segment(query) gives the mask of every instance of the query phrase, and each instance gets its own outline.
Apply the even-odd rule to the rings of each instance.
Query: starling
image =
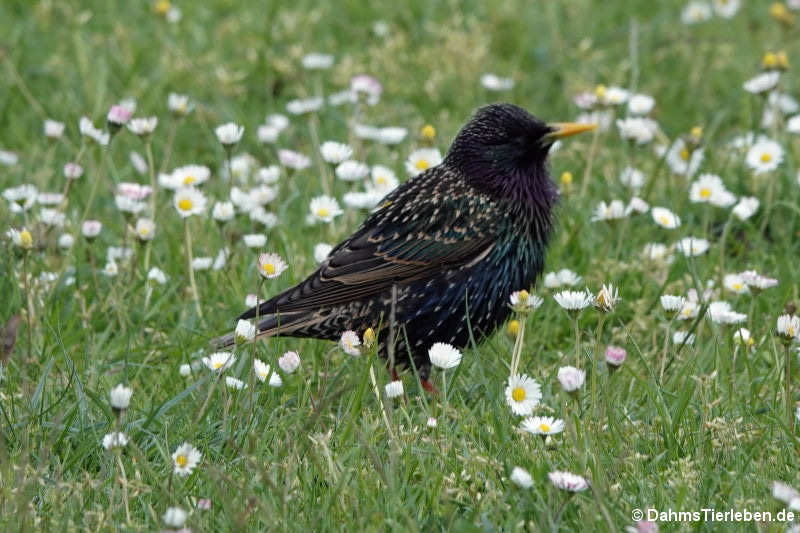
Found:
[[[382,356],[393,353],[395,363],[413,362],[426,388],[430,365],[427,351],[436,341],[462,347],[491,334],[510,315],[509,296],[515,290],[531,287],[543,268],[558,192],[547,171],[546,157],[556,139],[592,129],[594,125],[542,122],[518,106],[504,103],[481,107],[458,134],[442,163],[412,178],[388,195],[357,231],[333,249],[320,266],[306,280],[242,314],[239,319],[258,317],[258,338],[275,335],[337,340],[346,329],[362,333],[370,327],[377,331]],[[215,340],[218,347],[233,345],[232,334]]]

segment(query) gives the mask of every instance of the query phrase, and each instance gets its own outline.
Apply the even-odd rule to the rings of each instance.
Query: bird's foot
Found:
[[[439,395],[439,391],[438,390],[433,384],[433,383],[424,378],[420,378],[420,383],[424,390],[428,392],[433,395]]]

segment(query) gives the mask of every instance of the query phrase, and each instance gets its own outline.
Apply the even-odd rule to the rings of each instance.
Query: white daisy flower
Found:
[[[635,190],[641,189],[645,182],[645,177],[643,172],[633,167],[628,166],[624,168],[619,177],[621,183]]]
[[[190,187],[182,188],[177,190],[174,196],[174,206],[182,219],[194,215],[202,214],[205,210],[206,206],[206,197],[198,190]]]
[[[365,96],[367,105],[373,106],[379,102],[383,87],[379,80],[366,74],[358,74],[360,75],[353,76],[350,81],[350,92],[354,94],[357,98],[361,95]]]
[[[103,269],[103,274],[109,277],[113,277],[117,276],[118,272],[118,267],[116,262],[112,260],[107,262]]]
[[[508,384],[505,390],[506,401],[514,414],[525,416],[531,414],[542,398],[541,388],[536,380],[526,375],[514,375],[509,377]]]
[[[290,374],[296,371],[300,364],[301,363],[299,355],[294,351],[286,351],[278,360],[278,365],[285,373]]]
[[[320,97],[311,97],[313,98],[301,99],[295,99],[287,102],[286,111],[293,115],[300,115],[318,111],[324,104],[324,98]]]
[[[706,252],[709,248],[710,244],[708,240],[700,238],[690,237],[692,236],[681,239],[676,245],[676,249],[686,256],[699,256]]]
[[[71,248],[74,244],[75,240],[71,234],[61,234],[58,239],[58,244],[59,248],[66,250]]]
[[[708,317],[714,322],[720,324],[734,324],[744,322],[747,318],[746,314],[739,313],[734,311],[729,303],[724,301],[716,301],[710,303],[708,309]]]
[[[135,231],[137,238],[141,241],[145,242],[150,241],[154,238],[155,234],[156,225],[151,219],[145,218],[139,218],[136,222]]]
[[[154,116],[149,117],[133,118],[127,124],[128,129],[133,133],[141,137],[146,137],[152,134],[157,126],[158,122],[158,117]]]
[[[209,356],[201,358],[203,363],[209,370],[220,372],[225,370],[232,366],[235,360],[235,356],[229,352],[215,352]]]
[[[385,393],[388,398],[393,398],[402,397],[404,392],[403,385],[402,381],[395,380],[390,382],[385,385]]]
[[[649,204],[641,198],[635,196],[631,198],[630,202],[626,208],[626,213],[629,214],[633,213],[642,214],[648,212],[650,208]]]
[[[214,204],[212,211],[212,217],[215,221],[220,222],[225,222],[229,221],[233,219],[235,215],[234,207],[232,202],[218,202]]]
[[[254,361],[254,371],[258,380],[265,383],[269,376],[269,385],[273,387],[280,387],[283,383],[277,372],[271,371],[271,366],[256,358]]]
[[[339,164],[349,159],[353,155],[353,150],[349,145],[332,141],[325,141],[320,147],[320,151],[323,158],[326,162],[333,164]]]
[[[276,184],[279,180],[280,176],[280,168],[276,165],[269,165],[271,166],[263,167],[259,168],[255,175],[256,179],[263,184],[268,185],[272,185]]]
[[[660,297],[660,301],[662,308],[666,311],[670,313],[674,313],[680,311],[684,306],[687,300],[683,296],[671,295],[666,294]]]
[[[61,138],[65,129],[65,124],[51,119],[46,119],[43,126],[44,134],[47,138],[54,139]]]
[[[667,229],[675,229],[681,225],[681,221],[680,217],[668,209],[663,207],[653,207],[651,210],[652,217],[656,224]]]
[[[484,89],[497,92],[502,91],[512,90],[515,84],[513,78],[504,78],[491,73],[481,75],[480,82]]]
[[[753,170],[756,175],[770,172],[775,170],[782,162],[784,155],[784,151],[780,144],[769,139],[765,139],[757,142],[750,148],[746,156],[746,164]]]
[[[525,290],[511,292],[510,303],[513,308],[529,310],[534,310],[539,308],[543,304],[543,299],[536,295],[531,294]]]
[[[630,117],[623,119],[617,119],[616,124],[623,139],[627,139],[633,141],[639,145],[649,144],[655,136],[658,130],[658,125],[654,120],[644,117]]]
[[[588,290],[580,291],[572,291],[566,290],[558,292],[554,296],[554,298],[559,305],[564,309],[568,311],[579,311],[591,305],[594,301],[594,297]]]
[[[336,199],[328,196],[323,195],[315,197],[311,200],[310,205],[311,216],[314,221],[321,222],[331,222],[335,217],[340,215],[343,213]]]
[[[306,55],[302,59],[302,63],[303,67],[309,70],[322,70],[331,68],[334,62],[334,56],[330,54],[316,53],[311,53]]]
[[[208,167],[201,165],[186,165],[173,170],[172,177],[173,183],[176,183],[180,187],[187,187],[200,185],[208,180],[210,176],[210,170]]]
[[[148,281],[153,281],[161,285],[165,284],[167,281],[167,276],[162,270],[157,267],[152,267],[149,271],[147,275]]]
[[[256,331],[256,326],[247,320],[240,319],[237,323],[234,334],[235,341],[239,344],[250,342],[255,339]]]
[[[411,153],[405,163],[405,167],[409,175],[415,176],[441,163],[442,157],[438,149],[434,148],[424,148],[415,150]]]
[[[298,152],[286,149],[278,150],[278,159],[282,166],[296,170],[302,170],[308,168],[311,164],[310,158]]]
[[[91,139],[98,143],[99,145],[104,146],[108,145],[110,138],[110,133],[97,129],[93,124],[90,119],[84,116],[79,120],[79,130],[82,135]]]
[[[654,107],[655,101],[653,97],[643,94],[635,94],[630,96],[628,103],[628,112],[634,115],[646,115],[650,113]]]
[[[790,118],[789,118],[786,124],[786,128],[789,133],[800,134],[800,115],[796,115]]]
[[[199,450],[186,441],[178,447],[172,455],[174,471],[175,474],[182,477],[188,476],[192,473],[199,463],[202,455]]]
[[[188,513],[180,507],[168,507],[162,518],[164,522],[169,528],[178,530],[182,528],[188,516]]]
[[[382,165],[374,165],[371,170],[371,179],[373,187],[377,190],[385,194],[395,189],[399,184],[398,178],[392,169]]]
[[[268,279],[273,279],[277,277],[288,268],[288,267],[284,260],[277,253],[261,253],[258,257],[257,264],[259,273],[264,277]]]
[[[606,312],[611,312],[618,303],[619,303],[620,299],[617,288],[616,288],[611,284],[606,285],[604,283],[601,289],[594,298],[594,306],[599,310]]]
[[[695,334],[691,334],[686,331],[678,330],[673,333],[672,341],[675,346],[686,344],[690,346],[694,344],[695,338]]]
[[[614,200],[609,203],[602,201],[595,207],[591,220],[594,222],[601,221],[605,221],[607,222],[619,220],[626,217],[628,213],[624,204],[621,200]]]
[[[192,111],[194,107],[187,95],[175,93],[169,93],[168,96],[167,105],[170,112],[176,116],[183,117]]]
[[[113,448],[122,447],[126,446],[129,440],[126,434],[122,432],[113,432],[105,435],[102,440],[102,445],[106,450],[110,450]]]
[[[760,203],[758,199],[754,197],[742,197],[732,210],[733,214],[740,220],[744,221],[750,218],[755,214],[759,207]]]
[[[778,280],[764,276],[753,270],[749,270],[738,274],[741,278],[749,287],[755,291],[761,291],[778,285]]]
[[[597,97],[600,104],[607,106],[615,106],[624,104],[628,99],[630,95],[629,91],[617,86],[611,86],[607,87],[600,85],[595,90],[595,94]]]
[[[64,165],[63,170],[63,174],[66,179],[70,180],[77,179],[81,177],[83,173],[83,167],[76,163],[72,162],[69,162]]]
[[[564,429],[565,425],[563,420],[544,416],[536,416],[527,418],[522,422],[520,427],[522,430],[535,435],[541,435],[544,437],[555,434],[561,433]]]
[[[576,391],[583,386],[585,380],[586,372],[571,366],[565,366],[560,368],[559,368],[557,377],[561,385],[565,391],[570,392]]]
[[[344,352],[348,354],[348,355],[357,356],[361,354],[360,345],[361,347],[361,341],[357,333],[351,330],[346,330],[341,336],[339,343]]]
[[[215,135],[220,143],[227,147],[237,144],[242,138],[244,131],[244,127],[232,122],[229,122],[224,124],[220,125],[215,128]]]
[[[778,317],[776,331],[777,335],[783,338],[784,340],[789,341],[796,339],[800,333],[800,318],[794,315],[785,314]]]
[[[273,126],[269,125],[260,125],[257,129],[257,137],[260,142],[266,144],[274,144],[277,140],[281,130]]]
[[[553,471],[548,474],[548,478],[555,487],[570,492],[578,492],[583,491],[589,488],[589,482],[581,476],[569,472],[559,471]]]
[[[266,245],[267,238],[264,234],[247,234],[243,236],[243,240],[246,247],[251,248],[262,248]]]
[[[780,71],[767,71],[762,73],[761,73],[745,82],[743,85],[744,90],[753,94],[760,94],[774,89],[777,85],[780,79]]]
[[[752,336],[750,331],[745,328],[741,328],[734,332],[733,337],[734,342],[749,348],[755,345],[755,340]]]
[[[362,162],[351,160],[346,160],[339,164],[335,169],[335,173],[338,178],[344,181],[358,181],[364,179],[369,173],[369,166]]]
[[[740,0],[713,0],[713,7],[716,14],[723,18],[732,18],[739,10],[741,6]]]
[[[672,172],[675,174],[683,175],[687,177],[692,177],[698,170],[704,158],[704,149],[698,148],[692,150],[688,147],[684,140],[679,138],[670,146],[665,155],[666,161]]]
[[[207,270],[211,268],[213,263],[213,258],[204,256],[193,258],[191,265],[193,271],[203,271]]]
[[[726,274],[723,279],[723,284],[724,288],[736,294],[745,294],[749,293],[749,288],[744,279],[738,274]]]
[[[122,384],[118,384],[117,386],[111,389],[109,394],[110,398],[110,404],[112,408],[117,411],[126,410],[129,406],[130,400],[133,393],[133,389]]]
[[[460,364],[462,357],[462,353],[456,348],[449,344],[438,342],[432,345],[428,353],[431,364],[441,369],[448,369],[456,367]]]
[[[327,243],[319,243],[315,245],[313,254],[315,259],[318,263],[322,263],[326,259],[333,248],[333,246]]]
[[[82,235],[88,239],[92,239],[98,236],[101,231],[103,226],[101,222],[96,220],[86,220],[82,225]]]
[[[533,483],[533,479],[530,473],[520,467],[516,466],[512,469],[510,476],[510,480],[518,486],[525,489],[532,487]]]

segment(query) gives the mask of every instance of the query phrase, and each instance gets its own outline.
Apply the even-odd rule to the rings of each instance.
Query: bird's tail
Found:
[[[305,313],[299,313],[295,314],[290,314],[272,315],[260,318],[257,328],[256,339],[260,339],[280,335],[292,335],[304,328],[314,324],[318,319],[309,318]],[[231,347],[235,344],[235,333],[231,333],[212,339],[211,344],[215,349],[219,350]]]

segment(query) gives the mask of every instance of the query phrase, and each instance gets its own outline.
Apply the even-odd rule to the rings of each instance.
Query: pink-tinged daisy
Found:
[[[258,257],[257,263],[259,274],[265,278],[270,279],[274,279],[287,269],[287,265],[279,255],[275,253],[261,253]]]

